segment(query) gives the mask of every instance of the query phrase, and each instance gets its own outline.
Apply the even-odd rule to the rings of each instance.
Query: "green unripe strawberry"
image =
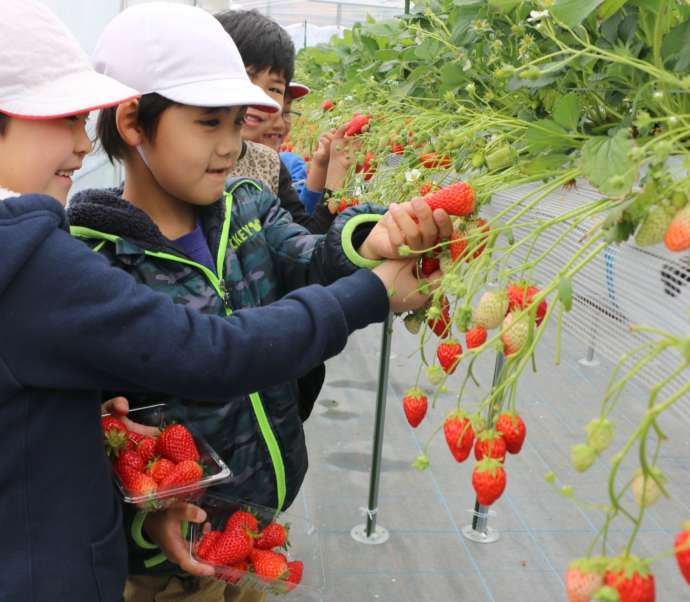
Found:
[[[433,365],[428,367],[426,373],[427,379],[431,385],[435,386],[439,384],[443,381],[445,377],[445,373],[441,366],[437,365]]]
[[[590,468],[594,463],[598,456],[597,452],[590,446],[586,444],[579,444],[571,447],[571,462],[574,468],[579,472],[584,472]]]
[[[614,425],[608,420],[604,418],[600,418],[594,419],[585,427],[588,436],[587,438],[587,442],[596,452],[600,453],[609,447],[612,441],[614,433]]]
[[[673,218],[671,214],[663,207],[657,205],[651,207],[646,217],[642,222],[635,236],[635,241],[637,245],[644,247],[661,243]]]
[[[485,163],[490,170],[498,170],[506,168],[512,165],[514,161],[514,152],[510,146],[506,144],[501,146],[489,153],[485,157]]]

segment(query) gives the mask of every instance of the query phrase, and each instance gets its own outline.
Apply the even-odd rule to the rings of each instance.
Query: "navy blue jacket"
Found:
[[[0,419],[2,442],[0,457],[0,601],[5,602],[120,602],[127,571],[126,549],[120,507],[114,493],[100,429],[101,390],[161,391],[183,397],[223,402],[231,395],[244,395],[258,389],[288,381],[342,350],[350,332],[384,318],[388,310],[388,296],[378,277],[363,269],[328,286],[307,286],[266,307],[238,311],[225,320],[174,304],[170,298],[153,292],[70,236],[62,206],[47,196],[27,196],[0,201]]]

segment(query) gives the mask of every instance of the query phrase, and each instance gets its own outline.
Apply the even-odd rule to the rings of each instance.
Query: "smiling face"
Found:
[[[0,136],[0,186],[21,194],[36,193],[45,194],[53,197],[64,205],[71,187],[74,172],[81,168],[84,157],[91,151],[92,145],[85,129],[88,113],[60,119],[41,120],[11,119],[7,122],[4,134]]]
[[[275,116],[280,116],[280,111],[273,114],[251,107],[247,109],[242,135],[244,139],[263,144],[273,147],[272,141],[275,137],[275,128],[280,125],[280,119],[276,120]],[[282,73],[271,71],[267,68],[258,72],[248,71],[252,83],[262,88],[266,94],[282,106],[283,105],[287,83]]]
[[[244,107],[238,107],[209,109],[184,105],[173,105],[162,113],[153,140],[145,140],[141,146],[146,162],[158,185],[168,195],[186,203],[203,206],[217,201],[223,195],[225,181],[238,158],[241,148],[241,133],[244,116]]]

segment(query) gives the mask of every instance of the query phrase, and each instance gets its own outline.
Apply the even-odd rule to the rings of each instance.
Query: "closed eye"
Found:
[[[207,127],[216,127],[220,124],[220,120],[218,119],[209,119],[207,120],[200,120],[196,122],[200,124],[201,125]]]

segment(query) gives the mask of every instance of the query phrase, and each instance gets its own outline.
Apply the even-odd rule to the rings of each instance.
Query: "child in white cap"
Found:
[[[403,267],[403,277],[394,285],[410,282],[404,262],[385,262],[372,271],[360,270],[328,287],[308,286],[267,307],[239,311],[227,318],[205,315],[144,287],[69,235],[63,207],[74,172],[91,146],[84,134],[84,115],[91,109],[112,106],[138,96],[136,90],[94,73],[76,41],[46,7],[32,0],[0,0],[0,109],[2,128],[0,135],[0,250],[0,423],[3,427],[3,453],[0,457],[0,521],[4,529],[0,543],[0,599],[4,602],[121,602],[128,563],[120,503],[112,487],[110,466],[104,452],[100,421],[103,390],[145,390],[207,401],[206,405],[225,404],[229,397],[284,383],[340,351],[352,331],[384,318],[390,307],[387,292]],[[170,511],[176,519],[204,520],[204,513],[184,504]],[[189,566],[185,549],[175,557],[182,567],[203,572],[203,568]],[[156,540],[167,550],[164,533]],[[214,85],[209,82],[199,89],[208,92]],[[242,93],[240,102],[253,102]]]
[[[293,221],[278,199],[257,181],[240,178],[225,180],[239,157],[244,112],[248,106],[274,111],[280,107],[249,79],[237,48],[219,22],[203,10],[178,4],[148,3],[128,8],[109,23],[98,42],[93,56],[96,69],[142,91],[142,97],[100,113],[97,129],[103,150],[113,159],[124,162],[126,177],[121,189],[80,191],[70,202],[69,216],[73,231],[111,264],[127,272],[141,283],[207,315],[220,316],[245,308],[267,306],[312,282],[326,285],[364,275],[383,258],[397,256],[386,223],[378,223],[384,211],[365,204],[338,217],[325,236],[312,235]],[[273,386],[267,381],[242,394],[228,395],[224,406],[200,405],[201,393],[167,399],[182,421],[195,424],[236,476],[215,489],[233,497],[277,509],[288,508],[299,491],[308,465],[295,376]],[[248,598],[249,593],[219,581],[191,578],[172,563],[159,563],[150,550],[132,550],[131,575],[125,597],[128,602],[162,599],[213,602]],[[439,235],[450,235],[450,221],[443,211],[434,217],[425,202],[413,221],[413,209],[393,208],[412,244],[432,245]],[[400,262],[400,290],[406,289],[406,306],[420,306],[425,296],[409,293],[417,288],[413,262]],[[286,368],[268,349],[266,358],[251,369],[258,374]],[[142,402],[127,389],[117,390],[136,405]],[[135,520],[131,540],[144,545]],[[359,296],[360,282],[349,284],[352,295]]]

